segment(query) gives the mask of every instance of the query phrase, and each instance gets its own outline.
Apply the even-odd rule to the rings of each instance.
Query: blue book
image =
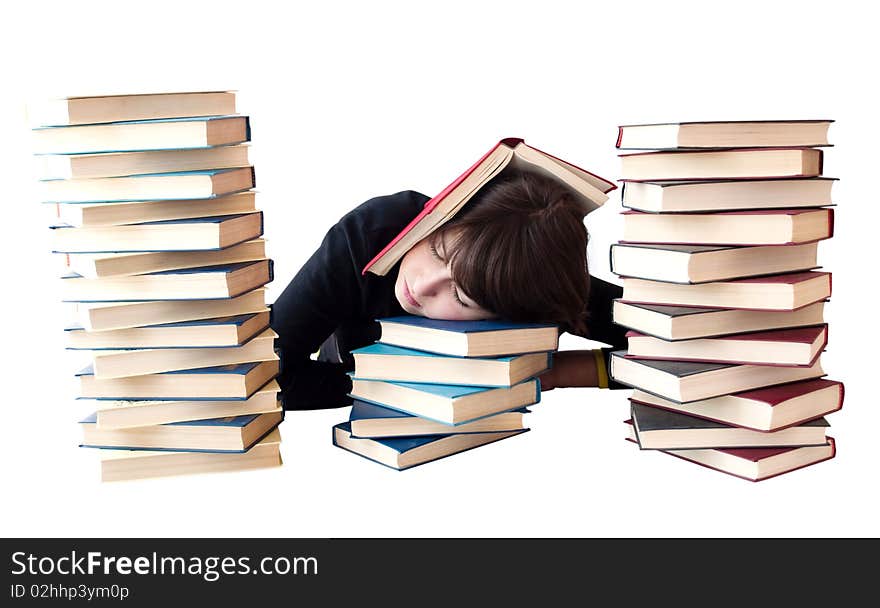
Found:
[[[527,353],[554,351],[558,348],[559,326],[547,323],[522,323],[500,320],[458,321],[440,320],[414,315],[402,315],[377,319],[381,328],[380,342],[393,345],[441,354],[466,357],[489,357]]]
[[[242,143],[251,140],[249,117],[238,115],[196,117],[130,121],[72,126],[44,127],[33,129],[33,154],[72,154],[205,148],[222,145]]]
[[[462,357],[442,355],[425,351],[399,347],[382,343],[375,343],[352,351],[355,366],[354,377],[358,379],[486,387],[509,387],[547,371],[552,366],[552,351],[495,357]]]
[[[232,298],[262,286],[272,281],[274,277],[274,262],[270,259],[249,262],[172,270],[131,276],[90,279],[73,272],[63,275],[61,283],[62,301],[69,302],[134,302],[168,300],[207,300]]]
[[[249,213],[207,217],[169,220],[117,226],[83,227],[74,227],[66,225],[50,225],[51,232],[50,239],[53,253],[107,253],[167,251],[197,251],[220,250],[262,236],[264,227],[262,210]]]
[[[512,431],[524,429],[524,414],[530,413],[528,408],[523,407],[487,416],[468,422],[455,425],[446,424],[358,399],[354,399],[349,416],[349,420],[352,437],[364,438],[402,437],[490,432]]]
[[[279,374],[279,360],[266,361],[174,371],[119,378],[97,378],[90,364],[75,374],[80,382],[80,399],[113,400],[196,401],[246,400]]]
[[[105,429],[98,427],[95,412],[79,422],[84,436],[80,447],[133,450],[230,452],[235,453],[244,452],[279,425],[285,416],[283,411],[221,418],[171,423],[121,429]]]
[[[461,425],[489,416],[540,402],[540,381],[533,377],[508,387],[489,387],[433,384],[363,379],[351,374],[352,378],[352,389],[349,395],[353,398],[391,408],[432,421],[448,425]]]
[[[397,470],[402,470],[466,451],[504,439],[527,432],[527,428],[512,431],[438,435],[415,437],[383,438],[359,438],[351,436],[351,424],[346,421],[333,426],[333,445]]]
[[[106,350],[231,347],[243,345],[269,327],[270,312],[263,312],[208,319],[193,320],[106,331],[86,331],[79,323],[65,328],[66,348],[70,350]]]

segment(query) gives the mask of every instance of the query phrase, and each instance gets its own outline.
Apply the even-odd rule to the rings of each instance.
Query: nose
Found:
[[[447,289],[452,279],[450,270],[446,265],[438,266],[438,267],[425,272],[421,275],[413,286],[413,295],[419,300],[437,295]]]

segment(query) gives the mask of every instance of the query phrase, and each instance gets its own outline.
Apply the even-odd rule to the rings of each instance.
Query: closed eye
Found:
[[[469,305],[463,301],[462,300],[455,285],[453,283],[452,288],[452,290],[453,296],[457,303],[461,306],[465,308],[469,308]]]
[[[445,260],[439,253],[433,242],[429,242],[429,248],[431,253],[433,257],[440,261],[444,261],[445,263]]]

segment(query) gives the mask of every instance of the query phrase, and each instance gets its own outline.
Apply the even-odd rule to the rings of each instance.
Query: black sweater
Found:
[[[278,378],[285,410],[332,408],[350,405],[351,380],[347,374],[354,368],[351,350],[373,343],[381,337],[377,318],[405,314],[395,297],[394,288],[399,269],[400,261],[384,276],[361,272],[366,264],[406,226],[422,209],[429,197],[414,191],[404,191],[391,195],[370,199],[342,217],[327,233],[322,243],[271,306],[271,326],[278,335],[276,343],[281,359],[281,371]],[[618,286],[592,276],[588,309],[588,338],[609,344],[616,348],[626,348],[625,329],[612,323],[611,308],[613,298],[620,297],[623,290]],[[609,388],[626,388],[611,382]],[[318,351],[318,359],[310,358]]]

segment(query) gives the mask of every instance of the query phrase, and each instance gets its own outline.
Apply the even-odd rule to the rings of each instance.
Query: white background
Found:
[[[877,536],[878,404],[872,388],[876,374],[876,162],[875,21],[846,2],[475,2],[446,1],[433,10],[414,2],[153,2],[24,2],[5,16],[3,36],[2,153],[3,196],[3,399],[1,536],[281,536],[285,537],[408,536]],[[846,383],[846,405],[828,418],[839,448],[836,459],[756,484],[652,452],[640,452],[623,438],[629,391],[562,389],[548,392],[529,418],[531,433],[403,472],[391,470],[331,446],[331,425],[347,418],[348,409],[289,413],[282,426],[284,466],[272,470],[101,484],[96,451],[77,448],[82,410],[73,376],[81,362],[60,342],[68,313],[56,295],[58,263],[48,252],[48,221],[34,197],[24,105],[29,98],[110,93],[237,89],[239,112],[251,115],[258,190],[276,275],[268,296],[272,302],[338,218],[366,198],[410,188],[433,195],[503,137],[513,136],[615,181],[620,176],[615,141],[618,124],[688,120],[833,118],[824,174],[835,178],[836,235],[820,245],[820,263],[834,274],[834,294],[826,308],[831,338],[822,362],[829,377]],[[619,190],[604,207],[588,217],[593,273],[614,280],[607,267],[607,246],[619,239]],[[563,349],[596,345],[565,335]]]

